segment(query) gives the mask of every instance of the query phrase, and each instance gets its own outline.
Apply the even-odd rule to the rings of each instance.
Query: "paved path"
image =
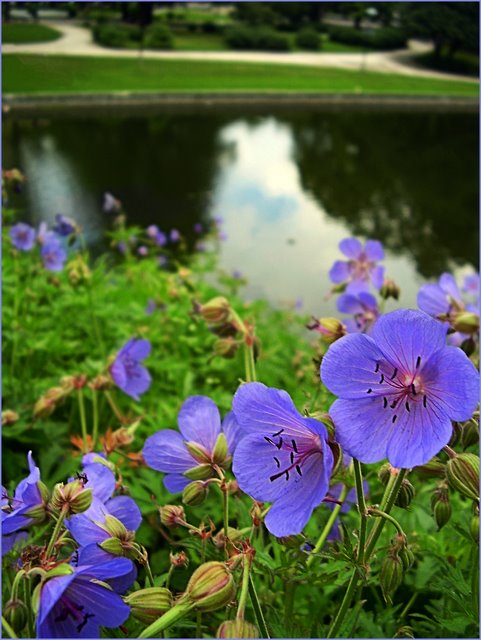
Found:
[[[410,41],[410,49],[386,52],[352,53],[280,53],[227,51],[223,52],[163,51],[137,51],[105,48],[98,45],[92,41],[91,32],[86,28],[58,22],[43,22],[62,32],[62,37],[52,42],[32,44],[3,44],[3,53],[61,54],[59,55],[136,58],[190,60],[247,62],[283,64],[336,68],[348,70],[360,70],[410,76],[478,82],[476,78],[433,71],[417,67],[412,59],[414,54],[426,52],[431,49],[430,45],[416,41]]]

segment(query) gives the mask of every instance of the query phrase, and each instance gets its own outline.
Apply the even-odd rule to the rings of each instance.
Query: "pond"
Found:
[[[478,113],[465,112],[391,110],[267,109],[213,108],[205,109],[163,109],[143,111],[74,111],[31,117],[11,116],[4,120],[3,167],[19,167],[28,177],[25,189],[10,204],[24,211],[20,218],[35,224],[61,213],[75,218],[85,228],[89,243],[97,254],[103,247],[102,234],[112,221],[101,209],[103,193],[108,190],[121,200],[132,224],[143,226],[156,223],[163,230],[178,228],[192,247],[195,241],[194,226],[221,215],[226,238],[220,246],[220,266],[228,272],[239,271],[249,280],[243,294],[246,299],[264,297],[276,306],[296,305],[303,312],[318,315],[334,314],[334,301],[324,298],[330,287],[327,271],[340,255],[336,246],[342,238],[353,235],[381,240],[386,248],[386,271],[402,286],[401,305],[416,306],[416,291],[427,278],[435,278],[448,269],[460,274],[478,268],[478,164]]]

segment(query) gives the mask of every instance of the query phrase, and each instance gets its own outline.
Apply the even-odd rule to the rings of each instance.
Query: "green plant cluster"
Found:
[[[228,30],[225,35],[225,40],[228,46],[233,49],[245,50],[288,51],[290,48],[290,43],[287,36],[268,27],[235,26]]]
[[[371,49],[383,50],[400,49],[406,47],[407,37],[404,31],[394,28],[379,28],[371,31],[367,31],[345,26],[329,25],[325,28],[332,41],[350,45],[362,46]]]
[[[94,41],[103,46],[118,48],[136,48],[142,45],[150,49],[173,49],[173,36],[168,27],[163,24],[158,22],[153,24],[144,31],[139,25],[120,23],[105,23],[101,22],[93,28],[93,33]]]

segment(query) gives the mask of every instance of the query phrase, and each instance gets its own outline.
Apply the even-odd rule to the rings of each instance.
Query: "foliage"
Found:
[[[146,32],[144,43],[145,47],[151,49],[173,49],[173,37],[171,32],[165,25],[158,23],[150,26]]]
[[[354,45],[363,46],[374,49],[386,50],[402,48],[406,46],[406,36],[404,32],[398,29],[392,28],[380,28],[369,32],[350,27],[329,25],[327,31],[331,40],[347,44]]]
[[[130,43],[140,41],[142,37],[142,33],[140,27],[133,25],[109,23],[104,24],[100,23],[95,26],[92,31],[94,40],[97,43],[104,46],[116,48],[124,48],[128,47]]]
[[[230,29],[226,32],[225,39],[228,46],[234,49],[247,50],[285,51],[288,51],[290,47],[288,38],[284,35],[268,27],[257,27],[253,28],[249,27],[238,26]]]
[[[318,32],[311,28],[304,28],[299,31],[296,35],[296,43],[299,48],[310,50],[317,50],[320,48],[321,40]]]

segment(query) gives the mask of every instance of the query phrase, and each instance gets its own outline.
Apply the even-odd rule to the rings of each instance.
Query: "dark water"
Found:
[[[324,314],[333,312],[333,301],[322,300],[329,287],[327,273],[333,261],[340,257],[336,246],[342,238],[353,235],[376,238],[385,243],[387,272],[403,287],[402,305],[414,307],[417,288],[428,278],[434,278],[447,269],[459,275],[478,267],[478,205],[479,201],[478,114],[454,112],[283,110],[168,110],[118,114],[118,112],[79,113],[4,120],[3,168],[18,166],[28,177],[27,187],[11,204],[25,210],[24,218],[36,223],[53,219],[58,211],[75,218],[84,226],[93,247],[100,247],[103,230],[109,226],[110,218],[101,211],[102,193],[108,190],[121,199],[132,223],[143,226],[155,223],[165,230],[176,227],[193,242],[193,225],[222,215],[227,240],[222,243],[220,265],[228,271],[239,270],[250,280],[244,297],[267,297],[274,305],[288,305],[301,298],[307,313]]]

